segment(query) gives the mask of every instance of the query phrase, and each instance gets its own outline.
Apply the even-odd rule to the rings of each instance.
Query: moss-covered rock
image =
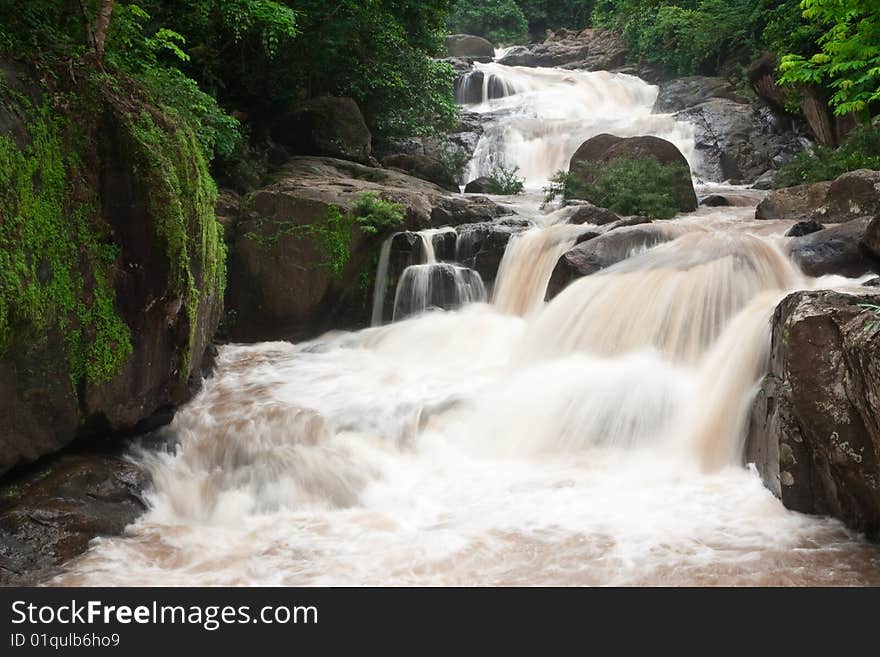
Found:
[[[8,84],[0,88],[0,102],[6,109],[5,131],[0,135],[0,391],[0,425],[7,429],[0,440],[0,472],[63,447],[79,433],[130,428],[162,407],[182,402],[198,375],[203,353],[219,322],[225,282],[225,249],[214,213],[216,190],[194,132],[162,108],[152,104],[133,83],[83,73],[74,88],[47,88],[29,97]]]

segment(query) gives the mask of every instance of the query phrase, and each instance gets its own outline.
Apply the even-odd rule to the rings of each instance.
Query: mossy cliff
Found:
[[[214,213],[216,190],[195,133],[168,110],[152,103],[133,82],[84,71],[64,82],[41,83],[23,66],[5,63],[0,75],[0,338],[0,472],[63,447],[77,436],[130,428],[162,408],[184,401],[199,378],[204,353],[220,319],[225,282],[225,249]]]

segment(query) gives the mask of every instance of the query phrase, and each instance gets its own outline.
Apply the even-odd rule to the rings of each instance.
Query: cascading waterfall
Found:
[[[855,281],[806,279],[778,246],[786,226],[750,225],[742,208],[718,209],[661,224],[667,241],[572,284],[548,304],[543,298],[557,259],[584,233],[602,227],[566,225],[569,209],[544,214],[527,198],[511,205],[535,227],[511,238],[497,276],[493,304],[477,303],[446,312],[419,311],[485,299],[477,273],[437,257],[437,231],[421,232],[422,263],[392,273],[392,239],[382,245],[371,329],[326,335],[311,342],[221,347],[216,372],[193,401],[177,413],[168,432],[178,443],[173,453],[141,454],[153,477],[149,511],[122,538],[102,539],[55,581],[60,584],[467,585],[693,585],[880,584],[880,554],[835,521],[788,512],[741,462],[744,423],[769,353],[769,318],[778,300],[793,289],[858,285]],[[481,170],[495,157],[520,166],[532,183],[544,181],[591,131],[673,136],[689,158],[687,127],[648,113],[657,90],[631,76],[479,66],[515,83],[516,95],[482,104],[495,115],[474,166]],[[381,327],[387,282],[399,274],[393,323]]]
[[[499,98],[487,100],[469,109],[483,115],[484,129],[468,171],[469,180],[490,174],[497,165],[518,166],[527,186],[539,189],[559,170],[567,170],[570,158],[584,141],[603,132],[623,137],[642,135],[658,136],[672,142],[682,151],[694,171],[699,171],[700,160],[695,147],[693,126],[677,121],[670,115],[653,114],[652,110],[658,94],[658,88],[634,76],[605,72],[589,72],[504,66],[497,64],[477,64],[477,71],[504,80],[517,93]]]

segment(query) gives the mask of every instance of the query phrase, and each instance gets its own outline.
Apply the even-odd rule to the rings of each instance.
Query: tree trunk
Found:
[[[99,63],[103,64],[105,52],[105,42],[110,23],[111,16],[115,0],[102,0],[97,20],[94,31],[94,47]]]

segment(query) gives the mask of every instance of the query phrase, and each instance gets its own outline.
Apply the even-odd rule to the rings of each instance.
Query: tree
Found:
[[[103,67],[105,56],[105,45],[114,5],[114,0],[101,0],[97,13],[97,18],[92,20],[89,12],[86,3],[81,2],[81,6],[86,23],[86,32],[89,45],[94,51],[96,62],[99,66]]]
[[[781,83],[794,84],[812,84],[829,87],[832,91],[829,103],[837,116],[853,112],[867,114],[871,103],[880,101],[880,14],[875,0],[803,0],[800,4],[805,18],[826,30],[816,44],[819,50],[810,56],[790,53],[781,59]]]
[[[452,32],[471,34],[484,37],[496,44],[507,45],[526,41],[528,37],[528,24],[522,10],[514,0],[484,0],[480,3],[469,0],[453,0],[449,21],[449,27]]]

